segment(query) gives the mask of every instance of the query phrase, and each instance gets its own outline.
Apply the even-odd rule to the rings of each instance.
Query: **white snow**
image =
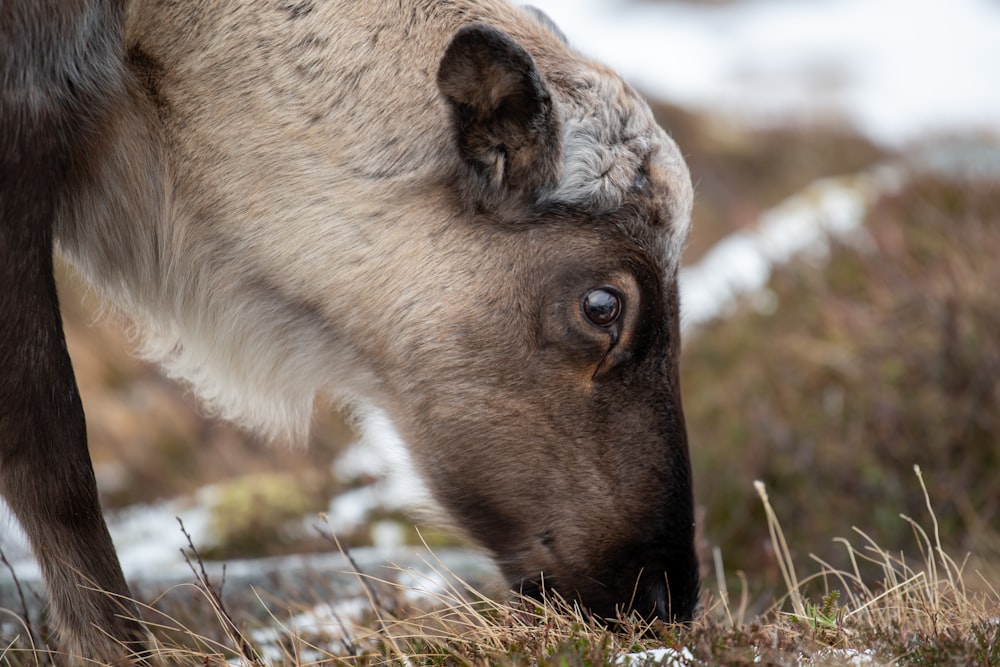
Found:
[[[851,648],[843,649],[829,648],[820,652],[812,659],[802,664],[810,665],[814,663],[817,658],[821,660],[823,664],[828,664],[835,660],[840,664],[856,667],[862,667],[868,665],[876,665],[878,663],[874,649],[868,649],[861,651]]]
[[[671,648],[659,648],[626,654],[619,656],[615,663],[624,667],[634,667],[648,665],[659,665],[663,667],[690,667],[696,664],[694,656],[687,647],[683,647],[679,651]]]
[[[407,450],[385,414],[375,409],[365,409],[361,414],[362,439],[346,451],[336,465],[337,475],[345,482],[361,478],[374,478],[370,483],[335,496],[330,502],[325,516],[327,527],[340,535],[368,522],[374,510],[425,510],[430,506],[429,493],[417,477]],[[180,518],[197,549],[215,545],[217,540],[210,530],[211,521],[210,508],[215,505],[221,487],[210,485],[202,488],[190,498],[179,498],[155,504],[134,506],[108,516],[108,525],[127,579],[170,579],[188,576],[190,570],[181,552],[189,546],[177,523]],[[36,581],[41,577],[38,565],[31,555],[21,530],[13,519],[6,504],[0,498],[0,547],[22,581]],[[389,550],[403,543],[402,528],[394,522],[380,521],[374,527],[373,535],[377,547]],[[317,519],[310,517],[305,520],[306,530],[312,530]]]
[[[1000,3],[983,0],[752,0],[715,4],[613,0],[530,0],[556,21],[577,48],[614,67],[646,94],[689,107],[705,109],[750,121],[770,123],[821,118],[846,120],[880,144],[896,145],[933,133],[977,130],[1000,131]]]
[[[760,309],[772,310],[775,306],[764,290],[770,278],[772,267],[789,261],[793,256],[805,254],[822,260],[828,254],[830,237],[863,244],[865,237],[860,227],[869,205],[879,197],[898,188],[905,177],[903,170],[891,165],[883,165],[854,175],[818,180],[763,214],[756,228],[735,232],[719,241],[696,263],[681,270],[679,278],[682,308],[682,327],[687,334],[698,326],[729,312],[741,295],[758,293],[766,297],[755,302]]]
[[[178,525],[178,518],[182,521],[196,547],[204,547],[214,543],[209,530],[209,508],[216,490],[214,486],[201,488],[192,498],[182,498],[149,505],[136,505],[108,516],[108,525],[126,577],[130,579],[183,577],[191,573],[180,552],[189,546]],[[39,566],[31,555],[21,530],[13,519],[6,504],[0,501],[0,524],[5,528],[0,534],[0,547],[11,563],[19,579],[26,581],[40,580]]]
[[[344,640],[351,641],[355,633],[355,627],[364,614],[370,610],[370,603],[365,597],[353,597],[336,603],[321,604],[286,620],[277,618],[274,626],[253,630],[250,634],[255,646],[265,659],[277,663],[284,662],[287,657],[285,648],[293,637],[306,637],[308,642],[299,642],[296,647],[299,664],[316,663],[342,653],[340,646]]]
[[[433,505],[430,494],[418,476],[408,450],[386,414],[374,407],[359,407],[354,411],[363,437],[341,455],[335,465],[335,472],[342,482],[351,482],[360,478],[374,478],[374,482],[339,495],[331,500],[327,515],[327,522],[334,533],[346,533],[367,522],[372,511],[379,508],[393,510],[425,510]],[[398,539],[398,535],[391,535],[387,526],[383,526],[375,536],[387,543]]]

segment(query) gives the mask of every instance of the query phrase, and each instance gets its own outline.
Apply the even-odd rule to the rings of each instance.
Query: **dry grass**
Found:
[[[427,570],[402,572],[410,578],[410,585],[357,573],[365,592],[365,602],[354,615],[332,613],[319,625],[305,610],[258,598],[258,605],[269,610],[264,623],[252,620],[248,609],[227,609],[219,591],[194,558],[194,580],[143,608],[144,621],[153,638],[156,661],[162,664],[405,665],[614,665],[630,653],[633,665],[653,664],[664,655],[636,652],[666,648],[679,665],[740,664],[809,665],[843,664],[946,665],[1000,665],[1000,593],[979,573],[946,552],[937,535],[937,522],[922,474],[917,468],[915,477],[928,508],[924,523],[903,515],[900,520],[913,528],[917,558],[884,549],[862,530],[856,530],[855,541],[839,540],[855,563],[865,561],[883,572],[877,584],[862,576],[860,566],[840,570],[814,557],[807,564],[815,570],[802,576],[803,563],[795,561],[779,519],[780,508],[774,508],[762,483],[756,486],[767,518],[769,537],[787,590],[762,616],[748,615],[745,602],[733,606],[726,589],[705,594],[703,615],[689,626],[649,623],[633,618],[620,618],[611,626],[552,596],[543,603],[514,596],[500,599],[480,592],[434,561]],[[46,665],[53,657],[37,639],[32,642],[23,621],[14,637],[4,638],[0,665]],[[181,590],[183,611],[169,601]]]
[[[326,600],[290,600],[226,589],[195,569],[191,582],[152,597],[142,613],[162,663],[182,665],[249,664],[262,660],[289,665],[605,665],[627,653],[660,647],[690,650],[698,664],[840,664],[856,656],[882,665],[1000,665],[1000,540],[995,531],[999,507],[993,481],[1000,463],[998,339],[1000,304],[1000,197],[996,185],[963,186],[929,179],[881,202],[867,222],[877,253],[835,250],[829,266],[795,265],[778,272],[772,285],[782,306],[775,315],[747,311],[705,333],[686,352],[684,387],[702,517],[706,590],[701,617],[689,626],[668,626],[621,618],[614,630],[555,599],[542,604],[475,589],[436,564],[427,573],[398,573],[409,585],[359,574],[366,596],[353,610]],[[107,336],[75,347],[93,430],[101,459],[145,457],[129,464],[131,478],[120,484],[120,502],[174,495],[206,483],[200,474],[254,461],[255,471],[275,469],[296,457],[295,470],[327,468],[339,445],[319,449],[320,455],[265,450],[199,416],[190,399],[126,357],[121,339]],[[818,176],[853,171],[881,157],[875,148],[848,134],[776,130],[736,134],[664,107],[660,114],[691,158],[700,192],[692,255]],[[52,665],[48,620],[17,609],[0,611],[0,665]],[[132,422],[120,422],[117,401],[149,408]],[[926,483],[909,472],[916,460],[929,472]],[[121,347],[120,363],[95,357]],[[143,399],[170,393],[167,403]]]
[[[821,566],[818,571],[801,580],[796,577],[796,568],[776,515],[762,484],[756,486],[765,508],[771,539],[788,593],[776,604],[775,611],[816,639],[835,647],[886,652],[883,660],[904,663],[924,652],[940,651],[938,664],[995,664],[1000,654],[1000,595],[982,573],[968,569],[969,556],[958,561],[946,551],[941,542],[937,521],[920,467],[915,466],[914,471],[926,504],[929,530],[911,517],[901,514],[899,519],[912,528],[919,558],[911,559],[903,553],[886,550],[861,529],[855,527],[856,543],[843,538],[836,539],[847,551],[852,567],[847,570],[836,569],[813,554],[810,559]],[[949,657],[946,645],[950,637],[964,637],[969,642],[958,655]],[[863,561],[877,567],[882,573],[876,585],[864,576],[858,563]],[[818,582],[822,597],[817,605],[809,599]],[[967,663],[970,653],[977,659]],[[968,579],[979,585],[968,585]]]

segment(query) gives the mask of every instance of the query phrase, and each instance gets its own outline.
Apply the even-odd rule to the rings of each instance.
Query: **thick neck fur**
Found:
[[[117,116],[116,142],[58,228],[60,247],[78,268],[133,324],[143,352],[189,383],[215,411],[277,437],[304,438],[318,392],[344,401],[340,386],[377,405],[413,388],[390,372],[419,350],[416,338],[433,335],[434,318],[447,318],[449,309],[472,307],[454,287],[505,267],[490,251],[491,238],[472,225],[453,185],[459,171],[444,105],[433,80],[443,50],[458,27],[477,20],[503,29],[529,51],[551,87],[562,120],[564,160],[559,185],[543,197],[552,202],[591,206],[601,212],[619,207],[640,170],[668,179],[675,194],[660,213],[672,225],[651,250],[668,270],[675,270],[690,211],[690,181],[678,155],[658,156],[652,147],[666,139],[636,95],[615,76],[577,55],[530,12],[495,2],[430,2],[403,10],[397,2],[319,2],[273,3],[136,3],[130,8],[125,41],[135,81]],[[430,303],[440,306],[440,313],[413,313]],[[408,318],[422,324],[399,327]]]

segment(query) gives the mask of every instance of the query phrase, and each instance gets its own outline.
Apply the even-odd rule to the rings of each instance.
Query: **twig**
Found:
[[[180,517],[176,517],[182,532],[197,563],[197,570],[184,549],[180,550],[182,555],[203,588],[208,594],[217,612],[233,636],[234,641],[238,644],[237,649],[243,659],[251,663],[262,667],[265,663],[257,651],[247,640],[244,634],[240,630],[225,606],[221,594],[221,588],[217,591],[210,581],[200,554],[194,545],[191,536],[186,530]],[[224,586],[225,576],[225,569],[223,565],[223,574],[222,583]]]
[[[330,613],[331,615],[340,627],[341,633],[340,642],[350,656],[357,656],[359,653],[351,637],[351,633],[342,617],[330,606]]]
[[[37,637],[32,626],[29,612],[21,584],[12,565],[7,558],[3,550],[0,548],[0,562],[6,567],[10,574],[16,589],[21,606],[22,620],[32,644]]]
[[[377,591],[370,581],[368,576],[361,569],[348,548],[342,545],[336,535],[333,531],[324,531],[321,527],[317,527],[319,532],[322,537],[333,544],[347,559],[354,573],[378,609],[386,613],[395,614],[394,610],[385,605],[382,600]]]
[[[401,648],[390,630],[390,625],[386,622],[385,615],[395,619],[396,612],[385,605],[372,584],[369,576],[362,572],[349,550],[343,546],[330,526],[326,515],[321,514],[322,518],[327,521],[327,525],[330,529],[328,533],[319,528],[320,535],[335,545],[340,552],[344,554],[353,570],[355,575],[362,585],[367,595],[379,626],[379,632],[386,642],[389,648],[397,654],[401,663],[407,666],[411,665],[409,658]]]

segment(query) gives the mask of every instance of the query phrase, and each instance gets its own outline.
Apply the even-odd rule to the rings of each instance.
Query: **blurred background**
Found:
[[[754,600],[770,601],[782,588],[753,480],[764,480],[797,560],[812,553],[841,566],[846,552],[832,540],[860,527],[887,550],[918,550],[913,530],[900,513],[927,523],[927,507],[912,466],[921,465],[945,543],[960,557],[968,551],[987,581],[1000,579],[1000,325],[1000,2],[993,0],[720,0],[709,1],[537,0],[579,49],[611,65],[644,94],[689,161],[697,192],[693,231],[682,277],[684,320],[683,390],[695,473],[701,557],[710,580],[713,549],[721,555],[727,578],[745,572]],[[406,509],[414,499],[405,477],[384,479],[400,450],[376,436],[359,449],[355,431],[334,411],[319,412],[310,449],[271,447],[202,414],[190,393],[133,357],[121,324],[100,315],[98,302],[63,269],[60,281],[67,333],[84,401],[98,479],[128,577],[176,567],[183,540],[172,517],[181,515],[205,557],[227,559],[331,550],[313,527],[323,511],[346,546],[420,544]],[[1,519],[0,546],[26,580],[35,572],[14,527]],[[417,520],[431,546],[462,545],[461,539]]]

